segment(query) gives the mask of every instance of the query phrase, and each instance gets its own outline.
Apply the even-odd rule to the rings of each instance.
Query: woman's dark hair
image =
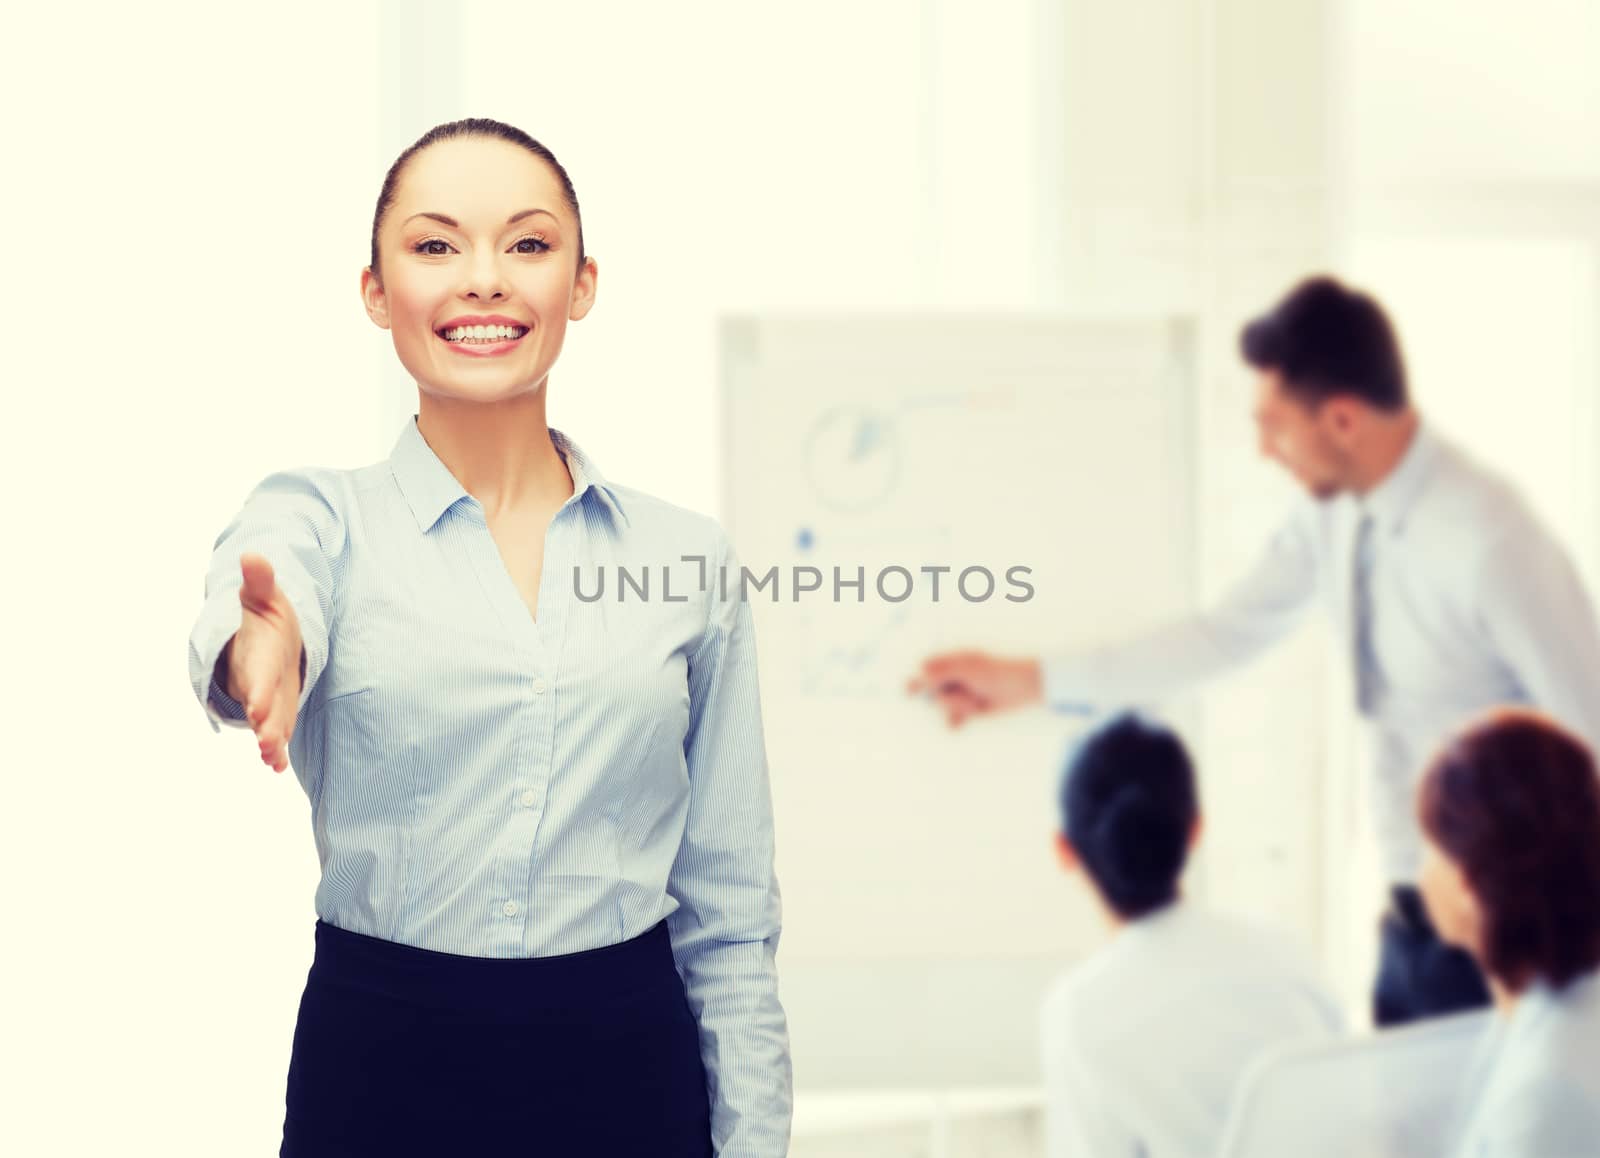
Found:
[[[425,148],[439,141],[477,136],[501,139],[523,147],[546,163],[554,172],[561,185],[565,202],[578,224],[576,269],[581,269],[585,259],[581,213],[573,186],[567,173],[548,148],[518,128],[495,120],[484,118],[468,118],[439,125],[431,129],[403,152],[390,167],[384,181],[375,210],[371,234],[370,267],[381,283],[378,236],[382,220],[394,204],[399,181],[409,160]]]
[[[1348,288],[1330,276],[1316,276],[1300,282],[1269,312],[1248,323],[1240,334],[1242,357],[1256,369],[1280,371],[1286,390],[1314,408],[1335,394],[1351,394],[1382,410],[1402,410],[1408,403],[1406,376],[1399,342],[1388,316],[1371,296]]]
[[[1504,711],[1459,733],[1434,759],[1417,794],[1419,819],[1432,842],[1459,864],[1482,909],[1482,966],[1515,993],[1539,978],[1556,988],[1600,965],[1600,781],[1592,753],[1582,741],[1544,717],[1525,711]]]
[[[1083,866],[1109,905],[1127,920],[1143,916],[1171,903],[1177,897],[1177,884],[1186,860],[1191,830],[1199,811],[1192,762],[1181,740],[1170,730],[1124,713],[1089,736],[1070,757],[1061,785],[1062,827]]]

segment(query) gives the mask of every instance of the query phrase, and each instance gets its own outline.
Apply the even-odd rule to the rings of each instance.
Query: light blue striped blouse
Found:
[[[786,1020],[775,985],[781,910],[751,611],[738,596],[739,561],[717,521],[607,480],[573,442],[551,428],[575,488],[548,528],[535,623],[504,564],[480,503],[462,487],[424,439],[412,415],[385,461],[354,470],[308,467],[276,472],[260,482],[216,540],[188,653],[191,685],[213,726],[248,727],[242,707],[211,679],[217,657],[240,624],[241,553],[264,554],[300,621],[307,671],[288,757],[309,801],[321,876],[314,907],[321,920],[340,928],[439,951],[489,957],[546,956],[606,946],[643,934],[664,917],[700,1032],[718,1154],[770,1156],[786,1153],[793,1097]]]

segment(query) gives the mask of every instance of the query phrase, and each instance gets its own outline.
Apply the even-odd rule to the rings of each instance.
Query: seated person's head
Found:
[[[1535,980],[1557,987],[1600,964],[1600,781],[1592,754],[1583,742],[1545,716],[1525,709],[1501,709],[1479,720],[1454,737],[1434,759],[1418,790],[1418,812],[1426,842],[1420,885],[1432,921],[1444,940],[1467,950],[1502,990],[1517,994]]]
[[[1192,760],[1174,732],[1131,715],[1122,715],[1090,734],[1069,758],[1061,784],[1062,832],[1057,836],[1058,850],[1065,866],[1082,868],[1112,913],[1125,921],[1144,917],[1177,899],[1179,880],[1200,822]]]

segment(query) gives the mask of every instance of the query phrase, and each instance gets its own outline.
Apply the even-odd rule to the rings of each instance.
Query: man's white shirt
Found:
[[[1414,882],[1420,860],[1420,841],[1414,816],[1413,790],[1441,740],[1484,709],[1501,704],[1529,704],[1556,717],[1593,745],[1600,743],[1600,637],[1593,608],[1570,557],[1512,485],[1423,424],[1395,469],[1364,498],[1301,499],[1248,572],[1206,611],[1123,643],[1088,651],[1048,656],[1042,661],[1045,701],[1058,709],[1111,708],[1165,699],[1248,659],[1288,633],[1318,603],[1331,616],[1347,659],[1353,651],[1352,584],[1356,527],[1364,513],[1374,518],[1370,583],[1371,647],[1381,678],[1370,716],[1375,764],[1374,803],[1380,853],[1391,881]]]

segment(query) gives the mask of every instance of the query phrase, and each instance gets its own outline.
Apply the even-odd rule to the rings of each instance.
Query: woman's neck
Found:
[[[551,440],[545,416],[543,387],[501,402],[486,404],[421,394],[417,426],[432,450],[463,486],[483,507],[491,523],[504,512],[547,509],[559,506],[573,493],[574,485],[568,469]]]
[[[1508,1018],[1513,1014],[1521,998],[1521,992],[1512,989],[1499,979],[1491,975],[1487,978],[1488,986],[1495,1009],[1500,1016]]]

